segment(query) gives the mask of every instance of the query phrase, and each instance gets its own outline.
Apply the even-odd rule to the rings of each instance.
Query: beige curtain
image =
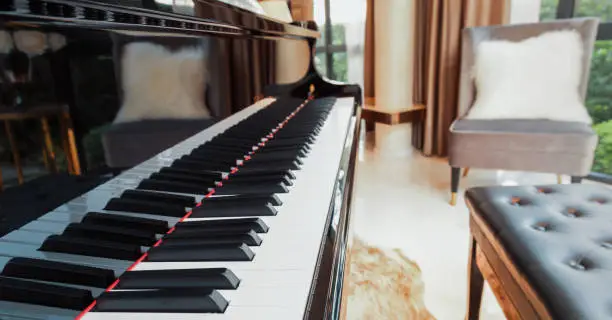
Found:
[[[415,103],[426,105],[426,114],[424,122],[413,124],[412,139],[413,146],[429,156],[446,156],[448,141],[448,128],[457,115],[457,105],[460,64],[461,30],[466,27],[502,24],[508,21],[508,8],[510,0],[416,0],[415,19],[414,99]]]

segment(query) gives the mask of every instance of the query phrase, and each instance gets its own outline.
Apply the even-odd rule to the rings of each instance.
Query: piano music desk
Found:
[[[69,173],[77,175],[80,175],[81,171],[77,153],[71,118],[67,106],[59,105],[42,105],[37,107],[15,108],[0,107],[0,120],[4,122],[6,135],[9,141],[14,162],[17,172],[19,184],[23,184],[23,172],[19,152],[11,126],[11,121],[18,121],[28,119],[40,119],[43,136],[43,154],[46,167],[52,172],[57,172],[57,168],[48,121],[48,117],[57,116],[59,119],[63,149],[67,159]],[[3,187],[2,178],[2,173],[0,170],[0,192]]]

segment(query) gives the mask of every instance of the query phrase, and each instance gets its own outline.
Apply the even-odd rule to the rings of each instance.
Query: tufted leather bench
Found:
[[[470,222],[471,244],[468,266],[469,287],[467,319],[478,319],[484,279],[490,285],[508,319],[612,319],[612,189],[600,185],[572,184],[568,185],[476,187],[466,191],[466,202],[470,210]]]

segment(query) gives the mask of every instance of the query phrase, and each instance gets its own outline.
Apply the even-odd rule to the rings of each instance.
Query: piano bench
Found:
[[[508,319],[612,319],[612,291],[610,287],[612,279],[612,190],[601,185],[571,184],[570,185],[478,187],[466,190],[466,202],[470,212],[470,247],[468,265],[468,307],[466,319],[478,319],[484,281],[487,281]]]

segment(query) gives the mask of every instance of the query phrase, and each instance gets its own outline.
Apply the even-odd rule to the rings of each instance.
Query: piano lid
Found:
[[[193,0],[194,6],[173,6],[159,0],[129,0],[125,1],[113,0],[92,1],[84,0],[3,0],[0,4],[0,17],[7,25],[36,26],[44,25],[65,28],[74,27],[113,31],[171,33],[186,35],[224,35],[254,37],[283,37],[307,39],[314,39],[320,36],[314,23],[286,23],[276,19],[216,0]]]

